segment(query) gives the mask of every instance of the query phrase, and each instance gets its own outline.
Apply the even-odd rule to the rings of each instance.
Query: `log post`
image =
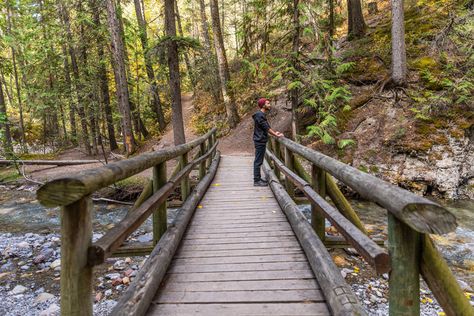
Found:
[[[280,153],[280,149],[279,142],[277,142],[275,138],[272,137],[271,140],[271,150],[274,155],[279,159]],[[274,162],[273,165],[273,169],[278,179],[280,179],[280,170],[274,166]]]
[[[92,267],[88,265],[88,249],[92,242],[92,201],[89,195],[75,202],[61,208],[61,275],[60,282],[61,304],[61,315],[78,315],[92,316]]]
[[[421,239],[420,234],[399,220],[392,214],[388,212],[388,227],[389,249],[391,268],[389,283],[389,316],[408,315],[420,315],[420,283],[419,285]]]
[[[444,311],[448,316],[463,315],[474,315],[474,310],[469,301],[465,296],[457,281],[443,257],[437,250],[429,235],[423,234],[421,238],[422,247],[421,252],[421,274]]]
[[[199,179],[202,180],[206,173],[206,162],[204,159],[199,165]],[[200,156],[204,155],[206,152],[206,148],[205,143],[202,143],[200,146]]]
[[[187,198],[189,194],[190,190],[189,185],[189,176],[185,176],[181,181],[181,193],[182,201],[184,202]],[[180,160],[181,170],[185,168],[188,163],[188,153],[186,153],[181,156],[180,155]]]
[[[145,185],[142,191],[142,192],[133,205],[130,209],[129,212],[134,210],[138,208],[141,205],[152,195],[153,191],[153,180],[149,180]]]
[[[153,245],[156,245],[160,239],[167,229],[167,205],[166,200],[153,212]],[[157,192],[167,181],[167,173],[166,162],[163,162],[153,167],[153,193]]]
[[[294,157],[292,152],[286,147],[285,148],[285,156],[284,158],[286,167],[293,171],[294,169]],[[285,187],[290,197],[294,198],[294,186],[290,179],[286,177],[285,178]]]
[[[368,233],[359,217],[348,201],[340,190],[336,183],[334,179],[330,174],[326,173],[326,187],[327,193],[339,211],[358,228],[362,232],[366,235],[368,235]]]
[[[325,219],[323,215],[317,210],[317,206],[313,203],[311,203],[311,223],[313,228],[315,232],[323,242],[325,238]],[[325,190],[322,190],[320,186],[319,169],[312,163],[311,174],[311,184],[313,189],[317,192],[324,198]]]

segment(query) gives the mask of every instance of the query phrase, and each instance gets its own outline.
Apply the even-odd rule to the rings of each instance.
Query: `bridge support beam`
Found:
[[[61,315],[92,316],[92,267],[88,265],[88,249],[92,242],[92,201],[89,195],[71,204],[65,206],[61,208],[61,275],[60,282],[61,304]]]
[[[420,234],[399,220],[392,214],[388,212],[388,227],[389,249],[391,268],[389,283],[389,316],[402,316],[420,315],[420,259],[421,241]]]
[[[313,164],[311,170],[311,184],[313,189],[323,198],[325,198],[326,192],[326,176],[324,171],[318,168]],[[317,207],[315,203],[311,203],[311,223],[313,228],[315,232],[323,242],[325,238],[325,219],[323,215],[319,211],[318,213]]]
[[[167,205],[166,200],[153,212],[153,245],[157,244],[161,237],[165,232],[167,228]],[[167,181],[167,173],[166,162],[163,162],[153,167],[153,193],[156,193]]]

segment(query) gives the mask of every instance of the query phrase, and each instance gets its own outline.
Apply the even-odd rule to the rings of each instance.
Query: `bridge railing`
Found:
[[[102,263],[116,252],[124,254],[130,251],[121,247],[125,240],[151,215],[153,216],[153,246],[143,248],[137,253],[148,254],[159,243],[164,235],[169,235],[162,245],[162,249],[176,249],[185,227],[172,227],[171,233],[167,226],[167,212],[166,199],[180,185],[183,204],[182,208],[195,208],[210,182],[217,167],[219,156],[217,151],[216,128],[206,134],[188,143],[140,155],[129,159],[111,163],[102,167],[83,171],[77,174],[56,179],[45,184],[37,190],[37,198],[42,205],[49,207],[61,206],[61,276],[60,280],[61,294],[61,315],[92,315],[92,277],[93,267]],[[125,217],[96,242],[92,244],[92,217],[93,211],[91,195],[96,191],[137,174],[149,168],[153,168],[152,189],[149,193],[143,192],[140,199]],[[166,161],[179,157],[179,166],[167,181]],[[189,174],[198,165],[200,181],[193,191],[190,190]],[[192,161],[188,162],[188,154],[195,148],[199,148]],[[178,216],[186,227],[191,216]],[[146,308],[146,303],[138,304],[142,310]],[[140,273],[136,278],[140,280]]]
[[[295,186],[304,194],[311,204],[311,221],[313,229],[320,239],[330,246],[331,242],[325,234],[325,219],[329,220],[344,237],[375,270],[379,274],[390,271],[389,282],[389,303],[390,315],[420,315],[420,273],[447,315],[474,315],[474,311],[442,256],[438,252],[428,234],[442,234],[454,231],[457,225],[454,215],[438,204],[343,163],[285,138],[272,138],[266,153],[267,160],[273,167],[276,178],[283,180],[285,188],[289,195],[294,198]],[[378,204],[387,210],[388,218],[388,254],[367,236],[367,232],[359,218],[336,184],[334,177],[357,192],[364,198]],[[311,173],[307,172],[298,159],[306,159],[311,166]],[[328,195],[336,207],[331,206],[325,199]]]

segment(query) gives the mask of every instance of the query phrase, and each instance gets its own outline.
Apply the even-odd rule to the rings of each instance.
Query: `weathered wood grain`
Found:
[[[191,193],[178,214],[173,224],[168,229],[160,240],[140,271],[134,281],[120,299],[112,311],[111,315],[125,316],[132,315],[144,315],[146,312],[157,290],[160,285],[185,231],[194,211],[209,185],[216,172],[221,155],[217,152],[210,166],[208,174],[201,180]]]
[[[147,153],[128,159],[108,164],[99,168],[89,169],[80,172],[76,175],[57,179],[49,182],[39,188],[37,192],[37,198],[43,206],[51,207],[67,205],[104,187],[134,175],[152,167],[160,163],[179,156],[189,151],[202,143],[213,134],[215,130],[213,129],[206,134],[188,143],[154,152]]]
[[[405,190],[336,160],[323,154],[296,143],[284,137],[280,137],[275,139],[285,147],[298,154],[317,166],[323,169],[356,191],[363,197],[379,204],[415,230],[422,233],[428,233],[443,234],[452,231],[457,227],[456,218],[445,208],[434,202]]]
[[[149,315],[177,315],[181,316],[208,315],[223,315],[230,316],[253,315],[270,315],[274,316],[285,315],[292,315],[292,314],[304,316],[309,315],[313,316],[330,315],[330,313],[325,303],[254,303],[252,304],[154,304],[150,306]]]
[[[332,258],[321,241],[317,236],[311,226],[306,219],[298,209],[296,205],[280,183],[266,161],[263,166],[264,171],[270,181],[270,186],[276,198],[287,217],[301,245],[305,252],[314,273],[326,297],[329,307],[334,315],[364,315],[366,314],[349,286],[342,277],[339,270],[332,261]]]

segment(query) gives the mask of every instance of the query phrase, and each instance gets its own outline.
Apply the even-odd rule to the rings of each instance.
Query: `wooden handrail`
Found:
[[[318,206],[317,210],[327,218],[349,242],[364,258],[375,269],[378,274],[382,274],[388,272],[390,269],[388,253],[362,232],[353,224],[347,219],[337,210],[328,203],[318,194],[314,191],[308,183],[293,172],[288,168],[277,158],[271,152],[267,150],[266,154],[274,163],[277,168],[305,194],[305,196]]]
[[[455,217],[447,210],[436,203],[395,186],[373,176],[362,172],[341,162],[305,147],[285,138],[272,138],[271,148],[267,152],[267,156],[275,167],[275,175],[271,170],[272,178],[278,181],[276,174],[284,173],[287,190],[294,190],[288,185],[289,181],[297,186],[312,203],[312,221],[318,220],[312,227],[323,241],[325,237],[324,231],[318,231],[325,220],[315,217],[315,213],[323,213],[346,239],[350,242],[369,263],[373,264],[370,254],[365,247],[360,247],[361,231],[347,224],[341,225],[346,220],[340,213],[325,201],[324,196],[326,189],[333,191],[329,194],[332,199],[336,198],[335,205],[355,226],[363,226],[358,217],[329,174],[343,182],[369,200],[377,203],[388,210],[388,232],[389,262],[384,268],[391,268],[389,283],[390,292],[389,303],[390,315],[420,315],[420,274],[422,275],[438,301],[447,315],[474,315],[474,311],[449,268],[429,237],[429,233],[441,234],[454,230],[457,225]],[[295,159],[294,153],[311,162],[312,168],[311,177]],[[285,164],[280,159],[281,155],[280,144],[285,153]],[[272,189],[283,190],[281,185],[275,186],[271,183]]]
[[[293,152],[303,157],[320,168],[326,171],[356,191],[363,197],[380,205],[385,208],[400,220],[415,230],[422,233],[427,233],[442,234],[454,231],[457,226],[456,219],[453,214],[439,204],[400,188],[396,186],[325,155],[294,142],[284,137],[277,138],[275,140]]]
[[[189,174],[197,164],[204,166],[204,162],[212,160],[212,170],[201,167],[201,176],[196,188],[186,200],[184,205],[194,205],[201,198],[204,193],[202,188],[207,187],[215,174],[219,160],[216,150],[217,143],[215,138],[216,128],[206,134],[188,143],[154,152],[148,153],[101,167],[84,171],[74,176],[65,177],[48,182],[37,191],[37,198],[45,206],[61,206],[61,315],[77,315],[92,316],[92,276],[93,266],[102,263],[113,251],[118,249],[128,236],[142,224],[153,213],[153,245],[159,243],[164,235],[169,231],[167,227],[166,198],[181,182],[181,189],[189,192]],[[108,232],[96,243],[92,246],[92,200],[90,195],[97,190],[143,171],[149,168],[153,168],[153,179],[142,193],[140,201],[136,203],[136,208],[130,211],[120,223]],[[180,156],[181,163],[180,170],[167,181],[166,166],[166,161]],[[200,145],[199,155],[190,163],[186,162],[188,152]],[[207,147],[203,145],[206,141],[210,141]],[[155,194],[148,198],[151,191]],[[208,148],[206,153],[202,148]]]
[[[180,181],[192,171],[194,167],[209,157],[217,146],[217,141],[212,148],[205,154],[199,158],[189,163],[140,206],[135,210],[127,214],[125,218],[103,236],[88,249],[88,263],[92,266],[102,264],[115,250],[119,248],[129,235],[133,233],[150,215],[160,204],[162,204],[178,185]]]
[[[49,182],[40,187],[37,192],[37,198],[40,203],[47,207],[51,207],[68,205],[98,190],[114,183],[132,176],[152,167],[160,163],[182,155],[188,152],[208,139],[216,132],[215,128],[204,135],[188,143],[169,148],[147,153],[128,159],[116,162],[97,168],[85,170],[74,176],[63,177]]]

